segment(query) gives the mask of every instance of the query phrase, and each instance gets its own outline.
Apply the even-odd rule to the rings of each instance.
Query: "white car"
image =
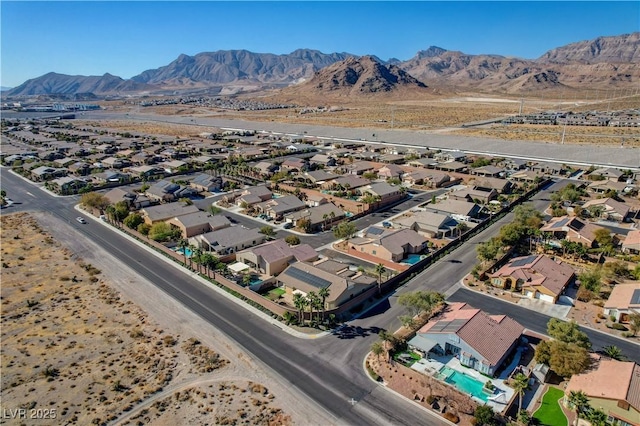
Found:
[[[79,223],[84,224],[86,224],[86,220],[85,219],[81,217],[77,217],[76,219]]]

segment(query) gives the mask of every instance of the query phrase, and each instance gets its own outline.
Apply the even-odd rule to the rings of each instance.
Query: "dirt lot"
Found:
[[[48,215],[20,213],[1,217],[2,233],[2,364],[1,393],[3,413],[21,408],[26,409],[25,415],[3,416],[3,424],[33,424],[47,415],[50,419],[40,424],[105,424],[111,422],[130,424],[254,424],[275,425],[321,423],[330,425],[334,421],[311,402],[289,390],[289,386],[245,354],[231,341],[175,302],[89,241],[78,236],[71,226]]]

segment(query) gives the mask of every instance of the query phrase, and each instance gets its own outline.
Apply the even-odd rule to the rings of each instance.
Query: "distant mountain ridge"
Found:
[[[531,60],[497,55],[472,55],[433,46],[419,52],[411,59],[402,62],[394,58],[385,62],[373,56],[366,57],[394,72],[395,78],[408,81],[407,76],[400,76],[399,70],[431,88],[458,88],[517,93],[549,89],[582,87],[586,83],[594,88],[631,87],[640,83],[640,32],[617,36],[599,37],[593,40],[577,42],[550,50],[539,58]],[[147,70],[129,80],[108,74],[101,76],[73,76],[51,73],[32,79],[13,89],[3,92],[3,97],[54,94],[94,93],[101,96],[122,94],[159,93],[187,93],[191,90],[233,86],[263,88],[285,87],[304,83],[316,77],[317,72],[345,60],[365,58],[347,53],[326,54],[313,49],[299,49],[287,54],[256,53],[245,50],[232,50],[200,53],[192,56],[182,54],[166,66]],[[355,90],[352,94],[381,93],[390,92],[387,77],[373,79],[368,90],[365,85]],[[323,90],[336,90],[329,81],[324,81]],[[335,78],[346,82],[349,78],[346,74]],[[382,76],[384,70],[377,68],[377,73]],[[304,85],[312,91],[318,87]]]

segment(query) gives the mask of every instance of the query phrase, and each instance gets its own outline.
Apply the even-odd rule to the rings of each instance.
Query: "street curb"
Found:
[[[368,379],[374,383],[379,387],[392,394],[410,403],[416,407],[440,420],[444,423],[452,426],[456,426],[456,424],[448,420],[425,407],[410,399],[401,394],[385,385],[384,384],[374,380],[370,375],[367,369],[366,363],[369,356],[372,352],[368,352],[363,359],[362,366],[364,372]]]
[[[496,296],[482,292],[479,292],[473,289],[469,288],[469,286],[464,284],[464,280],[469,274],[461,280],[462,287],[474,292],[479,293],[485,297],[490,297],[504,302],[509,303],[514,305],[531,311],[539,312],[529,307],[516,304],[500,298]],[[599,333],[603,335],[612,337],[620,340],[626,342],[634,344],[640,346],[640,342],[635,342],[625,338],[618,336],[593,328],[589,326],[577,323],[579,327],[593,331]],[[557,318],[544,314],[542,314],[550,318]],[[563,319],[560,321],[568,321]],[[546,334],[543,335],[548,337]],[[536,334],[541,334],[540,332]]]
[[[59,198],[63,198],[68,196],[66,195],[60,195],[53,192],[44,187],[44,185],[40,186],[38,183],[31,180],[15,172],[13,169],[6,166],[2,166],[2,168],[7,168],[10,173],[37,188],[53,197]]]
[[[214,284],[206,280],[195,272],[187,270],[175,262],[171,261],[161,254],[124,232],[115,229],[122,236],[168,264],[193,278],[217,292],[229,300],[248,310],[267,322],[279,328],[283,331],[297,338],[311,340],[321,338],[331,334],[327,331],[310,335],[293,329],[254,307],[250,305]],[[101,225],[110,228],[114,228],[105,222],[82,209],[78,203],[74,207],[75,210],[84,214]],[[114,231],[114,229],[109,230]]]

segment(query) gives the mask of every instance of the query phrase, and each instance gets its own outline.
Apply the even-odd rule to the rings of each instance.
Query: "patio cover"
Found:
[[[235,273],[240,273],[240,272],[250,268],[250,266],[242,262],[236,262],[236,263],[229,265],[228,268]]]
[[[438,343],[419,334],[418,334],[408,342],[409,345],[414,347],[422,351],[426,354],[434,347],[438,344]]]

